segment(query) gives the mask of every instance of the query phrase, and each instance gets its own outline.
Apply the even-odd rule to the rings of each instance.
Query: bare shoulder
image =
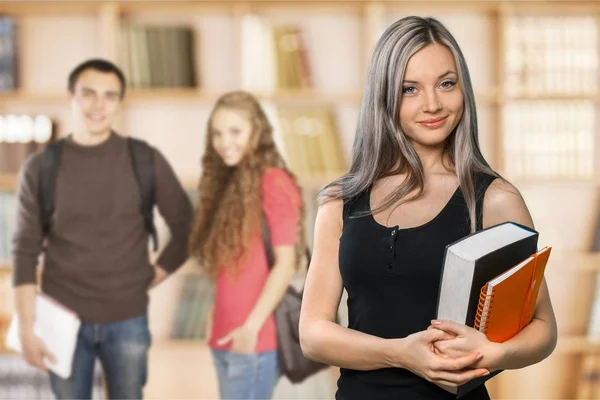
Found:
[[[490,185],[485,194],[483,206],[483,224],[484,228],[501,223],[509,221],[516,222],[526,226],[533,227],[533,223],[531,216],[524,200],[521,194],[516,187],[509,182],[501,178],[496,178]]]
[[[343,211],[344,203],[343,199],[338,197],[340,187],[333,186],[326,189],[322,195],[320,201],[320,203],[317,215],[317,224],[324,225],[332,228],[336,227],[341,231],[343,220]]]

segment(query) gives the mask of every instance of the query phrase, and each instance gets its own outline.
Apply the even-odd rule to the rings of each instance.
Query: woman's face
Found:
[[[211,138],[213,147],[226,165],[232,167],[238,165],[248,150],[252,131],[252,126],[251,122],[244,111],[237,110],[226,108],[219,108],[214,112],[211,124]]]
[[[447,47],[439,44],[430,44],[417,52],[409,59],[404,77],[399,116],[401,129],[416,149],[422,148],[443,147],[447,138],[456,127],[462,116],[464,107],[462,90],[458,80],[457,70],[453,55]]]

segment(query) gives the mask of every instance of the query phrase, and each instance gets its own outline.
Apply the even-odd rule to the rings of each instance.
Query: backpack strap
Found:
[[[153,210],[155,202],[155,197],[156,189],[154,171],[154,156],[153,149],[144,141],[134,138],[128,137],[128,143],[134,170],[139,186],[141,197],[141,210],[144,220],[146,229],[152,238],[154,251],[158,250],[158,241],[157,232],[154,223],[154,217]]]
[[[272,269],[275,264],[275,256],[273,246],[272,246],[270,230],[268,224],[267,219],[263,211],[261,214],[261,234],[264,246],[265,253],[269,269]],[[307,270],[311,259],[311,253],[310,249],[306,245],[305,254],[307,265]]]
[[[40,220],[43,236],[46,237],[49,235],[51,218],[55,207],[55,190],[56,180],[60,163],[60,159],[65,139],[60,139],[47,145],[42,154],[42,162],[39,174],[39,181],[37,194],[38,196],[38,202],[40,209]]]

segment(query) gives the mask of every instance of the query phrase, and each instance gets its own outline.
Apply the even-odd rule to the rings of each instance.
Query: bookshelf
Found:
[[[0,191],[11,191],[16,189],[18,178],[17,174],[8,174],[4,173],[6,174],[0,174]]]
[[[59,136],[69,131],[69,114],[65,83],[68,72],[84,58],[99,57],[119,61],[119,32],[124,25],[190,26],[196,34],[195,76],[199,86],[191,88],[142,88],[129,90],[117,125],[117,130],[149,141],[163,152],[186,187],[192,189],[197,186],[206,120],[215,100],[224,92],[242,87],[244,82],[244,42],[242,35],[245,17],[251,15],[272,24],[297,24],[306,41],[314,85],[307,89],[252,90],[268,109],[326,106],[334,114],[342,155],[348,164],[370,54],[377,38],[388,24],[401,17],[413,14],[438,17],[457,38],[469,65],[477,102],[481,145],[484,154],[493,167],[521,189],[538,227],[558,251],[551,256],[558,261],[550,269],[554,306],[566,302],[570,305],[556,308],[558,320],[571,321],[573,291],[587,292],[589,282],[600,266],[600,257],[588,250],[581,226],[589,219],[589,211],[570,215],[567,210],[579,207],[581,197],[586,205],[591,204],[600,183],[599,165],[600,141],[596,140],[600,100],[597,83],[574,90],[549,90],[536,83],[528,87],[531,75],[564,76],[563,70],[553,62],[547,72],[537,60],[530,62],[523,55],[544,47],[543,54],[551,60],[549,46],[521,42],[533,28],[522,21],[532,18],[544,25],[562,27],[551,35],[572,35],[572,25],[552,22],[568,18],[584,18],[593,34],[586,36],[584,47],[557,47],[567,58],[588,57],[588,75],[597,77],[598,35],[597,21],[600,15],[600,3],[579,1],[529,2],[488,1],[484,2],[360,1],[347,2],[327,1],[81,1],[45,1],[4,1],[0,3],[0,13],[13,16],[19,25],[21,86],[15,91],[0,94],[0,113],[42,113],[50,115],[59,123]],[[573,125],[573,121],[586,120],[584,147],[572,149],[566,159],[583,155],[587,161],[586,173],[567,174],[548,168],[537,174],[526,173],[526,168],[514,168],[516,158],[541,157],[549,164],[564,156],[557,148],[537,154],[517,138],[543,135],[544,129],[514,129],[510,121],[523,119],[523,111],[565,115],[565,125]],[[152,292],[151,322],[154,335],[164,340],[168,336],[183,278],[177,275]],[[561,334],[559,355],[572,359],[585,351],[587,342],[579,320],[565,325],[578,328]],[[298,174],[308,198],[344,171],[329,171],[324,173]],[[0,174],[0,190],[14,191],[17,180],[16,174]],[[560,147],[568,148],[570,129],[553,132]],[[563,104],[586,105],[583,112],[555,111]],[[311,232],[315,206],[307,201],[307,230]],[[562,397],[572,397],[575,393],[563,388],[556,391]],[[560,288],[564,281],[574,282],[568,291]],[[514,84],[528,90],[514,91]],[[505,148],[506,143],[514,143],[509,152]],[[585,312],[576,317],[585,320]]]

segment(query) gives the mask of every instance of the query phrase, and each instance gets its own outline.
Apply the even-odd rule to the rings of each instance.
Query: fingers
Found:
[[[455,336],[464,335],[468,332],[468,327],[463,324],[459,324],[453,321],[447,320],[432,320],[431,323],[435,328],[442,330],[448,333],[454,334]]]
[[[44,360],[43,352],[39,351],[41,352],[37,352],[34,354],[30,354],[29,357],[26,357],[26,361],[32,366],[46,372],[48,371],[48,369],[43,360]]]
[[[452,359],[442,359],[438,360],[438,364],[435,369],[438,370],[449,371],[454,372],[462,370],[473,365],[482,359],[483,355],[479,353],[473,353],[465,356],[459,357]]]
[[[48,350],[46,346],[42,345],[43,346],[42,350],[43,356],[49,360],[52,364],[55,364],[56,362],[56,358],[53,353]]]
[[[436,329],[426,330],[424,337],[427,343],[430,343],[435,342],[439,340],[443,340],[443,338],[447,336],[447,333],[443,331]]]
[[[489,371],[482,369],[468,369],[463,371],[457,372],[453,372],[441,371],[432,374],[433,381],[441,383],[445,385],[448,383],[456,385],[461,385],[470,381],[476,378],[484,376],[489,375]]]
[[[223,346],[231,342],[235,331],[234,331],[225,336],[217,341],[217,343],[219,346]]]

